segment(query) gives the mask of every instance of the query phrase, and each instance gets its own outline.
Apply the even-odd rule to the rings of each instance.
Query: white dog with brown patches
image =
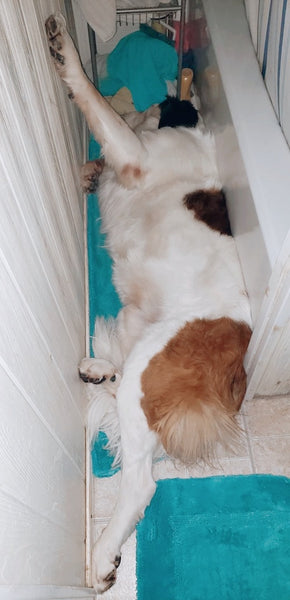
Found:
[[[58,73],[68,86],[71,96],[84,114],[91,130],[102,146],[105,160],[92,164],[87,173],[87,180],[99,178],[99,198],[103,227],[114,266],[114,283],[124,306],[115,324],[109,323],[110,332],[104,330],[105,340],[96,341],[96,347],[104,347],[103,356],[84,360],[81,366],[81,376],[86,381],[100,385],[112,398],[116,396],[122,444],[122,476],[118,501],[112,519],[93,549],[93,584],[98,592],[104,591],[114,583],[122,545],[142,516],[154,493],[155,485],[152,475],[152,457],[160,442],[168,454],[187,463],[210,457],[217,443],[228,444],[237,430],[235,416],[244,396],[246,381],[243,362],[250,336],[250,315],[247,297],[228,220],[216,164],[214,143],[211,134],[189,127],[152,129],[152,115],[149,130],[144,122],[137,135],[100,95],[86,77],[62,17],[58,15],[48,18],[46,25],[50,48]]]

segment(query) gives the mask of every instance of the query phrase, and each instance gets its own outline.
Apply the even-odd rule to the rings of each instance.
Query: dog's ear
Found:
[[[198,113],[189,100],[179,100],[177,97],[167,96],[167,98],[159,105],[161,113],[158,128],[169,127],[195,127],[198,121]]]

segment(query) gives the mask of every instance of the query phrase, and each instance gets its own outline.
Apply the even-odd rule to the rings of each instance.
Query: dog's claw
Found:
[[[90,383],[98,385],[102,383],[106,380],[106,376],[103,376],[99,378],[96,378],[90,377],[86,374],[79,371],[79,375],[83,382],[88,383]]]
[[[108,582],[112,584],[112,586],[116,579],[116,571],[114,568],[104,579],[105,582]]]
[[[49,40],[51,40],[55,39],[57,35],[62,33],[63,29],[67,28],[66,27],[66,24],[65,19],[62,14],[58,13],[57,15],[52,14],[46,19],[45,24],[46,33]]]
[[[121,555],[116,555],[114,562],[115,567],[118,568],[121,562]]]
[[[63,56],[58,52],[55,51],[54,48],[50,47],[50,53],[53,58],[62,65],[66,64],[65,63],[65,61],[64,56]]]
[[[66,64],[64,48],[64,37],[66,29],[65,21],[62,15],[52,15],[46,20],[45,25],[46,33],[48,40],[50,53],[53,58],[55,62],[56,66],[63,70],[64,65]]]
[[[117,568],[119,567],[121,560],[121,555],[116,555],[114,560],[113,563],[115,567],[112,571],[109,572],[107,576],[103,578],[103,580],[104,584],[108,584],[103,588],[102,593],[106,591],[112,587],[115,584],[117,576]]]
[[[56,20],[54,16],[52,15],[50,15],[47,19],[45,23],[45,26],[48,39],[52,39],[57,35],[58,31],[58,25]]]

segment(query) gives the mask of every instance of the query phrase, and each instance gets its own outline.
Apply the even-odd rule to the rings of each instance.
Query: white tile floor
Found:
[[[211,466],[197,466],[190,468],[176,465],[169,461],[161,461],[154,466],[154,479],[160,479],[176,477],[184,478],[189,477],[204,477],[218,475],[265,473],[290,477],[290,396],[273,398],[258,398],[244,403],[239,417],[241,426],[244,431],[237,454],[220,452],[216,463]],[[116,473],[113,477],[104,479],[94,479],[93,535],[95,540],[109,519],[115,503],[119,485],[120,473]],[[116,585],[103,596],[104,600],[136,600],[135,579],[135,534],[133,534],[123,548],[121,565],[118,570],[118,579]]]

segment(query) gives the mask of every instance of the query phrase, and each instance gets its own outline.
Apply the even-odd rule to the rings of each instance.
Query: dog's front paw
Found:
[[[95,160],[89,161],[82,166],[80,175],[81,177],[81,182],[82,188],[85,193],[93,193],[96,191],[99,177],[103,170],[104,166],[104,159],[99,159]]]
[[[92,580],[93,586],[97,593],[102,593],[106,591],[115,584],[117,575],[117,569],[121,561],[121,557],[120,553],[115,554],[111,559],[102,547],[102,543],[97,542],[93,550],[92,567]]]
[[[117,390],[120,383],[121,377],[120,373],[112,363],[104,359],[84,358],[79,365],[79,376],[85,383],[89,383],[97,385],[103,384],[106,390],[115,396]]]

